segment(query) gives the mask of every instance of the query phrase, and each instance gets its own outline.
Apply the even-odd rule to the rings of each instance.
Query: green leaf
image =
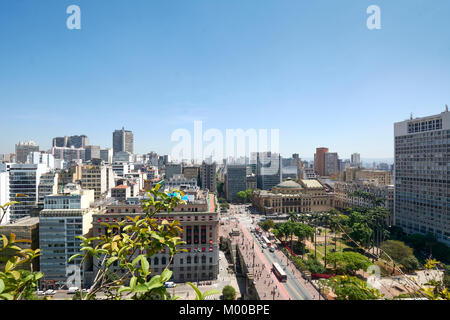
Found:
[[[76,254],[72,256],[71,256],[68,261],[70,262],[74,259],[78,257],[83,257],[83,254]]]
[[[147,286],[144,284],[138,284],[138,285],[134,287],[133,292],[138,293],[144,293],[148,291],[149,290]]]
[[[2,233],[1,237],[2,235],[3,243],[3,249],[4,247],[5,249],[8,244],[8,238],[4,235]]]
[[[209,290],[203,293],[203,297],[204,297],[212,295],[220,294],[221,293],[220,290],[214,289],[210,289],[212,290]]]
[[[118,257],[114,256],[115,257],[111,257],[107,260],[106,265],[108,267],[117,260],[119,259]]]
[[[171,277],[173,273],[171,270],[167,269],[166,269],[162,272],[161,276],[162,280],[160,281],[163,283],[167,282]]]
[[[196,294],[197,295],[196,300],[203,300],[203,296],[199,289],[193,284],[190,282],[185,282],[193,288]]]
[[[142,270],[144,274],[147,274],[149,270],[149,263],[145,256],[143,254],[141,257],[141,264]]]
[[[1,279],[0,280],[0,293],[2,293],[4,291],[5,287],[4,281]]]
[[[141,259],[142,255],[138,255],[132,262],[132,265],[135,266]]]
[[[127,291],[131,291],[132,289],[129,287],[122,287],[118,289],[118,292],[119,294]]]
[[[8,260],[5,266],[5,272],[8,272],[14,268],[14,263],[10,260]]]
[[[3,298],[7,300],[13,300],[13,295],[12,295],[8,293],[2,293],[4,294],[0,294],[0,298]]]
[[[133,290],[135,288],[137,281],[137,277],[135,276],[133,276],[130,281],[130,288]]]

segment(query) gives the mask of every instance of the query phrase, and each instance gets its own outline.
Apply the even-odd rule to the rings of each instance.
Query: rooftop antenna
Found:
[[[446,103],[446,112],[448,112],[448,105]]]
[[[414,119],[413,118],[413,113],[411,111],[410,116],[410,120]]]

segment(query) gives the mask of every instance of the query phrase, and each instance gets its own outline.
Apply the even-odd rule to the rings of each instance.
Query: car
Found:
[[[267,245],[265,244],[263,244],[262,247],[263,249],[267,249]]]
[[[78,287],[71,287],[68,289],[68,293],[71,294],[75,294],[79,289]]]
[[[47,295],[52,295],[56,294],[56,291],[51,289],[49,289],[45,291],[44,294]]]
[[[45,294],[44,291],[40,290],[38,290],[37,293],[37,295],[44,295]]]
[[[269,251],[273,253],[274,251],[275,253],[275,250],[272,246],[271,248],[270,246]]]
[[[177,285],[173,282],[165,282],[164,285],[166,288],[175,288],[176,286]]]

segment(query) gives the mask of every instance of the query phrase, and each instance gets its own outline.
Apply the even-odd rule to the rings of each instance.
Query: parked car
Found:
[[[167,288],[175,288],[176,286],[177,285],[173,282],[165,282],[164,286]]]
[[[37,293],[37,295],[44,295],[45,294],[44,291],[38,290]]]
[[[51,289],[47,289],[49,290],[46,290],[44,294],[47,295],[52,295],[56,294],[56,291]]]
[[[68,293],[71,294],[75,294],[79,289],[78,287],[71,287],[68,289]]]

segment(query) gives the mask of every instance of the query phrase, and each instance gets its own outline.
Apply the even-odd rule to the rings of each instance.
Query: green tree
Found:
[[[229,285],[228,285],[223,288],[222,293],[224,300],[235,300],[236,298],[236,292],[235,288]]]
[[[373,300],[382,298],[378,290],[368,287],[367,283],[361,280],[356,277],[350,276],[336,276],[323,282],[332,289],[338,300]]]
[[[269,231],[272,228],[274,228],[275,224],[273,220],[267,219],[260,224],[261,228],[265,230],[265,231]]]
[[[247,200],[247,193],[244,191],[239,191],[238,193],[237,191],[237,196],[241,203],[242,202],[246,202]]]
[[[394,262],[396,264],[400,264],[403,267],[408,271],[412,271],[418,268],[420,265],[413,253],[413,249],[405,244],[404,242],[396,240],[389,240],[382,243],[380,247]],[[395,264],[394,268],[395,270]]]
[[[366,270],[371,264],[370,260],[366,257],[356,252],[346,251],[348,252],[338,252],[330,253],[328,257],[330,263],[334,263],[336,265],[335,270],[337,273],[344,274],[354,274],[356,271],[361,269]]]

